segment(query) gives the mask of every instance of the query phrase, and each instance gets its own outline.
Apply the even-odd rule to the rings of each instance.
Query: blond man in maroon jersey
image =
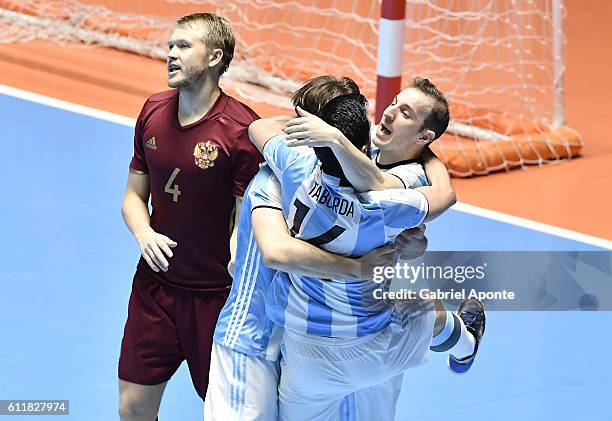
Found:
[[[120,415],[122,421],[155,420],[166,384],[183,360],[187,361],[194,386],[202,399],[206,394],[213,332],[218,315],[226,300],[231,280],[227,267],[230,257],[231,224],[238,219],[242,194],[257,170],[261,157],[248,138],[248,125],[258,117],[250,108],[222,92],[219,86],[219,78],[227,69],[232,59],[235,41],[231,26],[227,20],[213,14],[199,13],[180,18],[168,42],[168,85],[173,89],[152,95],[145,103],[136,123],[133,154],[122,209],[125,222],[137,241],[142,254],[133,282],[119,363]],[[148,206],[149,198],[153,209],[150,215]]]

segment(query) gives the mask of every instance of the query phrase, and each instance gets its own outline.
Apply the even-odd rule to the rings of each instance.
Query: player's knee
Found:
[[[150,420],[154,420],[157,415],[154,405],[152,405],[140,395],[125,391],[120,394],[119,409],[120,421],[131,421]]]

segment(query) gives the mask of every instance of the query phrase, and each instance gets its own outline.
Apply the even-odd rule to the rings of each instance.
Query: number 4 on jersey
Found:
[[[179,189],[179,185],[177,184],[172,185],[180,170],[179,168],[175,168],[167,182],[165,186],[164,191],[167,193],[172,194],[172,198],[174,202],[178,202],[179,194],[180,196],[181,192]]]

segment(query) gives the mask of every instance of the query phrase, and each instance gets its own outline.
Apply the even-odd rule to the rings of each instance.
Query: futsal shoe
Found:
[[[475,299],[469,299],[462,302],[459,307],[457,314],[463,321],[467,329],[473,336],[475,341],[474,352],[469,356],[462,359],[458,359],[450,355],[448,361],[449,369],[456,374],[463,374],[467,372],[472,365],[478,350],[480,341],[485,331],[485,311],[483,303],[479,300]]]

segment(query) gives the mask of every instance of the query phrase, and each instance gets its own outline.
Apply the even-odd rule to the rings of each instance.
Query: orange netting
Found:
[[[434,143],[433,148],[447,164],[452,175],[467,176],[509,169],[527,164],[542,164],[576,156],[581,151],[582,139],[574,130],[552,123],[560,120],[554,114],[559,81],[553,66],[553,43],[563,42],[562,33],[553,33],[553,0],[541,0],[498,2],[487,0],[456,0],[450,3],[444,0],[408,0],[405,30],[404,75],[426,76],[446,92],[451,104],[453,121],[446,134]],[[128,2],[117,0],[0,0],[0,29],[5,43],[44,39],[60,42],[110,46],[161,59],[165,56],[166,42],[176,18],[196,10],[215,12],[230,19],[237,35],[236,55],[227,77],[232,81],[249,84],[260,89],[245,89],[239,93],[254,100],[288,106],[287,95],[310,77],[321,74],[347,75],[355,79],[369,99],[375,95],[377,37],[380,2],[348,2],[340,0],[260,0],[256,1],[236,0],[221,3],[210,0],[140,0]],[[412,78],[404,77],[405,84]]]

